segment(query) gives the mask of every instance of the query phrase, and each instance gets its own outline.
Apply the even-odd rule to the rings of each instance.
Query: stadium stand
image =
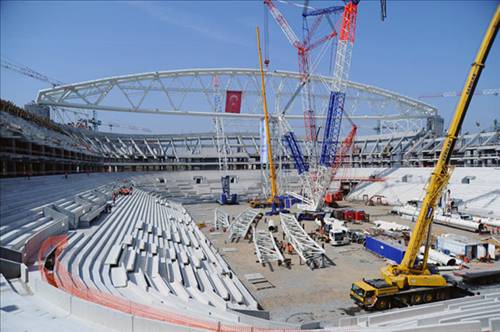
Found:
[[[187,171],[185,172],[161,173],[153,173],[141,175],[133,178],[135,185],[144,190],[154,192],[160,194],[163,198],[172,199],[178,202],[185,204],[208,202],[214,202],[219,196],[222,190],[219,171],[204,171],[202,177],[198,171]],[[231,191],[238,194],[239,200],[246,200],[258,196],[261,191],[260,180],[259,181],[260,173],[257,171],[251,171],[241,172],[235,171],[235,175],[231,175],[232,180],[231,187]]]
[[[230,278],[230,269],[207,243],[199,229],[193,226],[191,218],[180,205],[171,205],[168,201],[160,200],[149,194],[137,189],[133,195],[123,198],[115,208],[109,219],[104,221],[105,226],[86,239],[78,238],[78,243],[70,242],[74,250],[62,253],[67,256],[68,268],[72,275],[78,275],[88,287],[94,280],[101,280],[105,283],[92,285],[98,289],[120,288],[120,292],[126,294],[138,287],[161,297],[160,289],[169,294],[174,294],[184,300],[194,299],[195,301],[221,309],[226,309],[226,300],[229,307],[251,309],[257,310],[257,304],[234,275]],[[130,298],[137,297],[131,293]],[[145,300],[152,297],[144,296]]]
[[[1,177],[53,174],[68,172],[103,171],[218,170],[218,154],[215,144],[216,140],[215,133],[156,135],[124,134],[100,132],[55,123],[32,114],[2,99],[1,104],[1,142],[0,147]],[[443,141],[443,137],[435,137],[431,131],[422,131],[377,135],[357,136],[352,150],[345,162],[347,166],[356,167],[414,167],[431,166],[435,164]],[[464,135],[459,138],[456,149],[452,156],[452,165],[470,167],[499,166],[500,154],[500,134],[498,130]],[[252,170],[260,168],[260,137],[258,133],[227,133],[228,165],[231,170]],[[285,157],[282,161],[285,167],[293,169],[291,158]]]
[[[102,171],[98,164],[101,158],[99,153],[59,125],[49,120],[38,117],[4,100],[0,100],[0,160],[2,169],[1,176],[5,177],[58,174],[89,171]]]
[[[269,328],[300,329],[302,326],[265,320],[259,317],[268,317],[266,313],[259,310],[257,302],[199,229],[182,205],[164,199],[155,194],[135,189],[132,195],[120,196],[112,210],[95,228],[71,231],[67,235],[51,237],[41,246],[38,265],[45,281],[74,297],[118,311],[147,318],[158,318],[158,314],[168,323],[201,328],[232,326],[244,328],[247,324]],[[47,287],[39,285],[40,280],[36,280],[37,287],[47,291]],[[52,264],[52,271],[45,268]]]
[[[497,191],[491,188],[500,188],[500,168],[494,168],[456,167],[453,171],[448,188],[451,192],[451,196],[457,201],[459,211],[472,213],[487,218],[500,218],[500,197]],[[376,174],[378,176],[385,173],[383,182],[367,182],[354,188],[347,198],[357,200],[367,200],[376,195],[383,196],[385,201],[392,205],[402,205],[411,200],[421,200],[423,195],[423,189],[433,169],[427,168],[400,168],[394,169],[372,168],[359,168],[347,170],[352,177],[369,177]],[[465,178],[470,179],[467,184],[462,182]]]
[[[482,331],[496,331],[500,330],[500,293],[496,292],[492,293],[445,301],[435,304],[431,304],[404,309],[395,310],[388,312],[344,318],[340,319],[339,326],[349,331],[357,330],[361,327],[371,330],[398,331],[453,331],[457,332]]]
[[[69,230],[81,227],[88,227],[105,209],[112,197],[112,190],[121,184],[113,181],[123,178],[128,173],[112,174],[73,175],[67,178],[46,176],[34,178],[30,180],[3,179],[1,184],[0,229],[0,261],[2,265],[1,272],[8,277],[20,277],[24,266],[32,264],[36,258],[41,243],[48,237],[65,233]]]
[[[320,327],[315,322],[301,325],[270,321],[268,313],[264,311],[188,214],[183,204],[214,202],[221,190],[214,134],[164,135],[137,135],[95,132],[58,124],[38,117],[8,102],[1,100],[1,177],[23,176],[27,179],[0,179],[0,259],[2,274],[9,278],[18,277],[27,282],[36,299],[49,304],[39,315],[46,315],[56,307],[65,314],[54,315],[55,325],[42,319],[34,321],[51,328],[90,330],[150,331],[165,329],[184,331],[291,330]],[[356,200],[382,196],[391,204],[402,205],[408,200],[417,199],[431,170],[419,167],[434,165],[443,140],[427,132],[358,136],[340,184],[357,185],[348,198]],[[500,295],[495,293],[438,304],[340,320],[340,326],[328,330],[360,330],[407,331],[438,324],[456,331],[498,329],[498,306]],[[482,132],[461,137],[452,160],[456,167],[449,187],[464,211],[474,211],[487,217],[500,214],[498,191],[485,188],[500,187],[495,167],[482,168],[478,166],[498,166],[500,153],[499,132]],[[242,200],[252,198],[262,191],[260,178],[259,135],[234,133],[228,135],[231,189]],[[37,308],[31,301],[26,301],[11,282],[0,277],[3,296],[20,308],[2,312],[2,325],[18,329],[3,317],[36,312]],[[255,233],[262,262],[279,259],[271,234]],[[250,221],[257,217],[256,211],[248,210],[246,216],[228,228],[229,240],[235,240],[249,232]],[[285,159],[284,164],[289,166],[286,182],[291,190],[299,191],[300,182],[290,161]],[[296,220],[285,225],[290,238],[302,236],[293,229]],[[132,194],[117,195],[123,186],[133,186]],[[488,315],[484,315],[477,309],[488,305]],[[407,312],[418,313],[414,318],[405,318]],[[314,253],[323,254],[319,246]],[[338,181],[330,189],[337,189]]]

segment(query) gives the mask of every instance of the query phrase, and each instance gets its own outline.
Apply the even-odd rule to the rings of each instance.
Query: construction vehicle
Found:
[[[258,197],[257,197],[250,199],[248,202],[250,207],[255,208],[266,208],[273,207],[273,206],[277,207],[280,205],[280,201],[278,197],[277,197],[273,200],[272,201],[268,199],[262,199]]]
[[[261,81],[261,88],[264,117],[267,151],[267,157],[269,169],[269,181],[271,185],[271,195],[266,199],[255,198],[249,201],[249,205],[253,208],[263,208],[272,207],[273,213],[274,214],[280,213],[276,210],[280,205],[280,200],[277,194],[277,190],[276,173],[274,165],[269,122],[269,116],[267,106],[267,101],[265,89],[265,81],[261,49],[260,38],[260,32],[258,27],[256,27],[257,42]]]
[[[326,214],[326,212],[315,212],[303,211],[299,213],[298,212],[297,219],[299,222],[302,221],[309,220],[307,221],[321,220],[321,222],[324,218]]]
[[[349,230],[345,225],[345,222],[339,220],[332,217],[325,217],[324,219],[325,229],[327,230],[331,245],[335,246],[346,245],[350,243]]]
[[[222,205],[233,205],[238,204],[238,197],[236,193],[231,194],[230,189],[231,178],[229,175],[221,176],[221,180],[222,192],[217,202]]]
[[[325,204],[330,207],[335,207],[336,205],[336,203],[335,202],[343,200],[343,192],[339,190],[340,191],[333,191],[335,192],[329,191],[328,190],[325,196]]]
[[[397,306],[404,306],[438,301],[466,295],[468,292],[449,283],[442,275],[431,272],[427,265],[431,236],[431,228],[435,210],[438,202],[449,180],[451,174],[450,163],[451,156],[464,119],[489,52],[496,36],[500,19],[500,5],[498,5],[471,68],[453,117],[438,160],[426,189],[426,194],[402,261],[397,265],[390,265],[381,269],[382,278],[378,279],[357,281],[353,283],[350,293],[351,298],[360,306],[369,309],[382,310]],[[420,253],[420,248],[424,243],[425,247],[423,259],[417,263],[417,258]]]
[[[350,229],[349,228],[348,233],[351,243],[355,243],[362,244],[364,243],[367,232],[362,229]]]

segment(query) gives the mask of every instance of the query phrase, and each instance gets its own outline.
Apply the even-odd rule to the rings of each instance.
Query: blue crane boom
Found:
[[[344,10],[344,6],[330,6],[332,7],[323,8],[305,12],[302,15],[305,17],[311,16],[315,16],[327,14],[338,13],[342,12]]]
[[[330,167],[335,159],[339,138],[345,99],[345,93],[336,91],[338,92],[331,92],[325,125],[320,160],[320,164],[326,167]]]
[[[299,174],[306,172],[309,168],[308,164],[306,163],[295,135],[292,131],[286,133],[283,137],[283,139],[291,153],[297,170]]]

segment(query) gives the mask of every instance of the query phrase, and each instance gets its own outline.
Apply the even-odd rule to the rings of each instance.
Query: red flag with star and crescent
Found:
[[[242,91],[233,91],[227,90],[226,93],[226,101],[225,112],[228,113],[240,113],[242,98]]]

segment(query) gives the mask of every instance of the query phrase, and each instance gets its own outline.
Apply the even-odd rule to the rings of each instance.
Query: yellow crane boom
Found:
[[[443,276],[431,273],[427,267],[427,263],[432,223],[436,206],[439,199],[450,178],[450,161],[452,153],[475,89],[498,30],[500,18],[500,5],[498,5],[481,44],[478,52],[470,70],[441,150],[439,158],[427,186],[426,195],[410,238],[406,252],[400,264],[387,266],[381,270],[383,279],[364,280],[353,283],[351,290],[351,297],[361,306],[380,309],[385,309],[394,305],[403,305],[442,300],[451,297],[452,288]],[[420,248],[425,240],[425,247],[424,258],[420,265],[416,266],[416,261]]]
[[[266,133],[267,147],[267,153],[268,157],[270,174],[271,190],[271,196],[269,199],[270,202],[273,202],[277,195],[277,191],[276,176],[273,159],[272,147],[271,142],[271,136],[269,122],[269,116],[267,106],[267,102],[265,86],[265,78],[264,74],[262,56],[260,40],[260,32],[258,27],[256,27],[256,31],[258,48],[259,63],[260,67],[261,85],[262,100],[263,106],[265,126]]]
[[[498,28],[500,17],[500,6],[499,4],[491,21],[472,66],[463,89],[448,131],[445,138],[441,152],[427,187],[427,191],[404,257],[399,265],[390,266],[384,273],[385,278],[397,283],[398,285],[402,282],[406,285],[410,284],[415,286],[424,285],[428,286],[436,284],[447,284],[443,277],[435,278],[430,277],[426,266],[428,250],[428,244],[427,242],[423,265],[418,269],[414,271],[414,265],[421,246],[426,238],[430,238],[430,227],[432,223],[435,209],[438,201],[443,191],[449,180],[450,174],[449,166],[450,162],[451,154],[453,150],[464,119],[485,63],[486,59],[493,44]],[[405,275],[412,274],[411,279],[397,277],[402,274]],[[415,274],[428,275],[424,277],[416,277]]]

